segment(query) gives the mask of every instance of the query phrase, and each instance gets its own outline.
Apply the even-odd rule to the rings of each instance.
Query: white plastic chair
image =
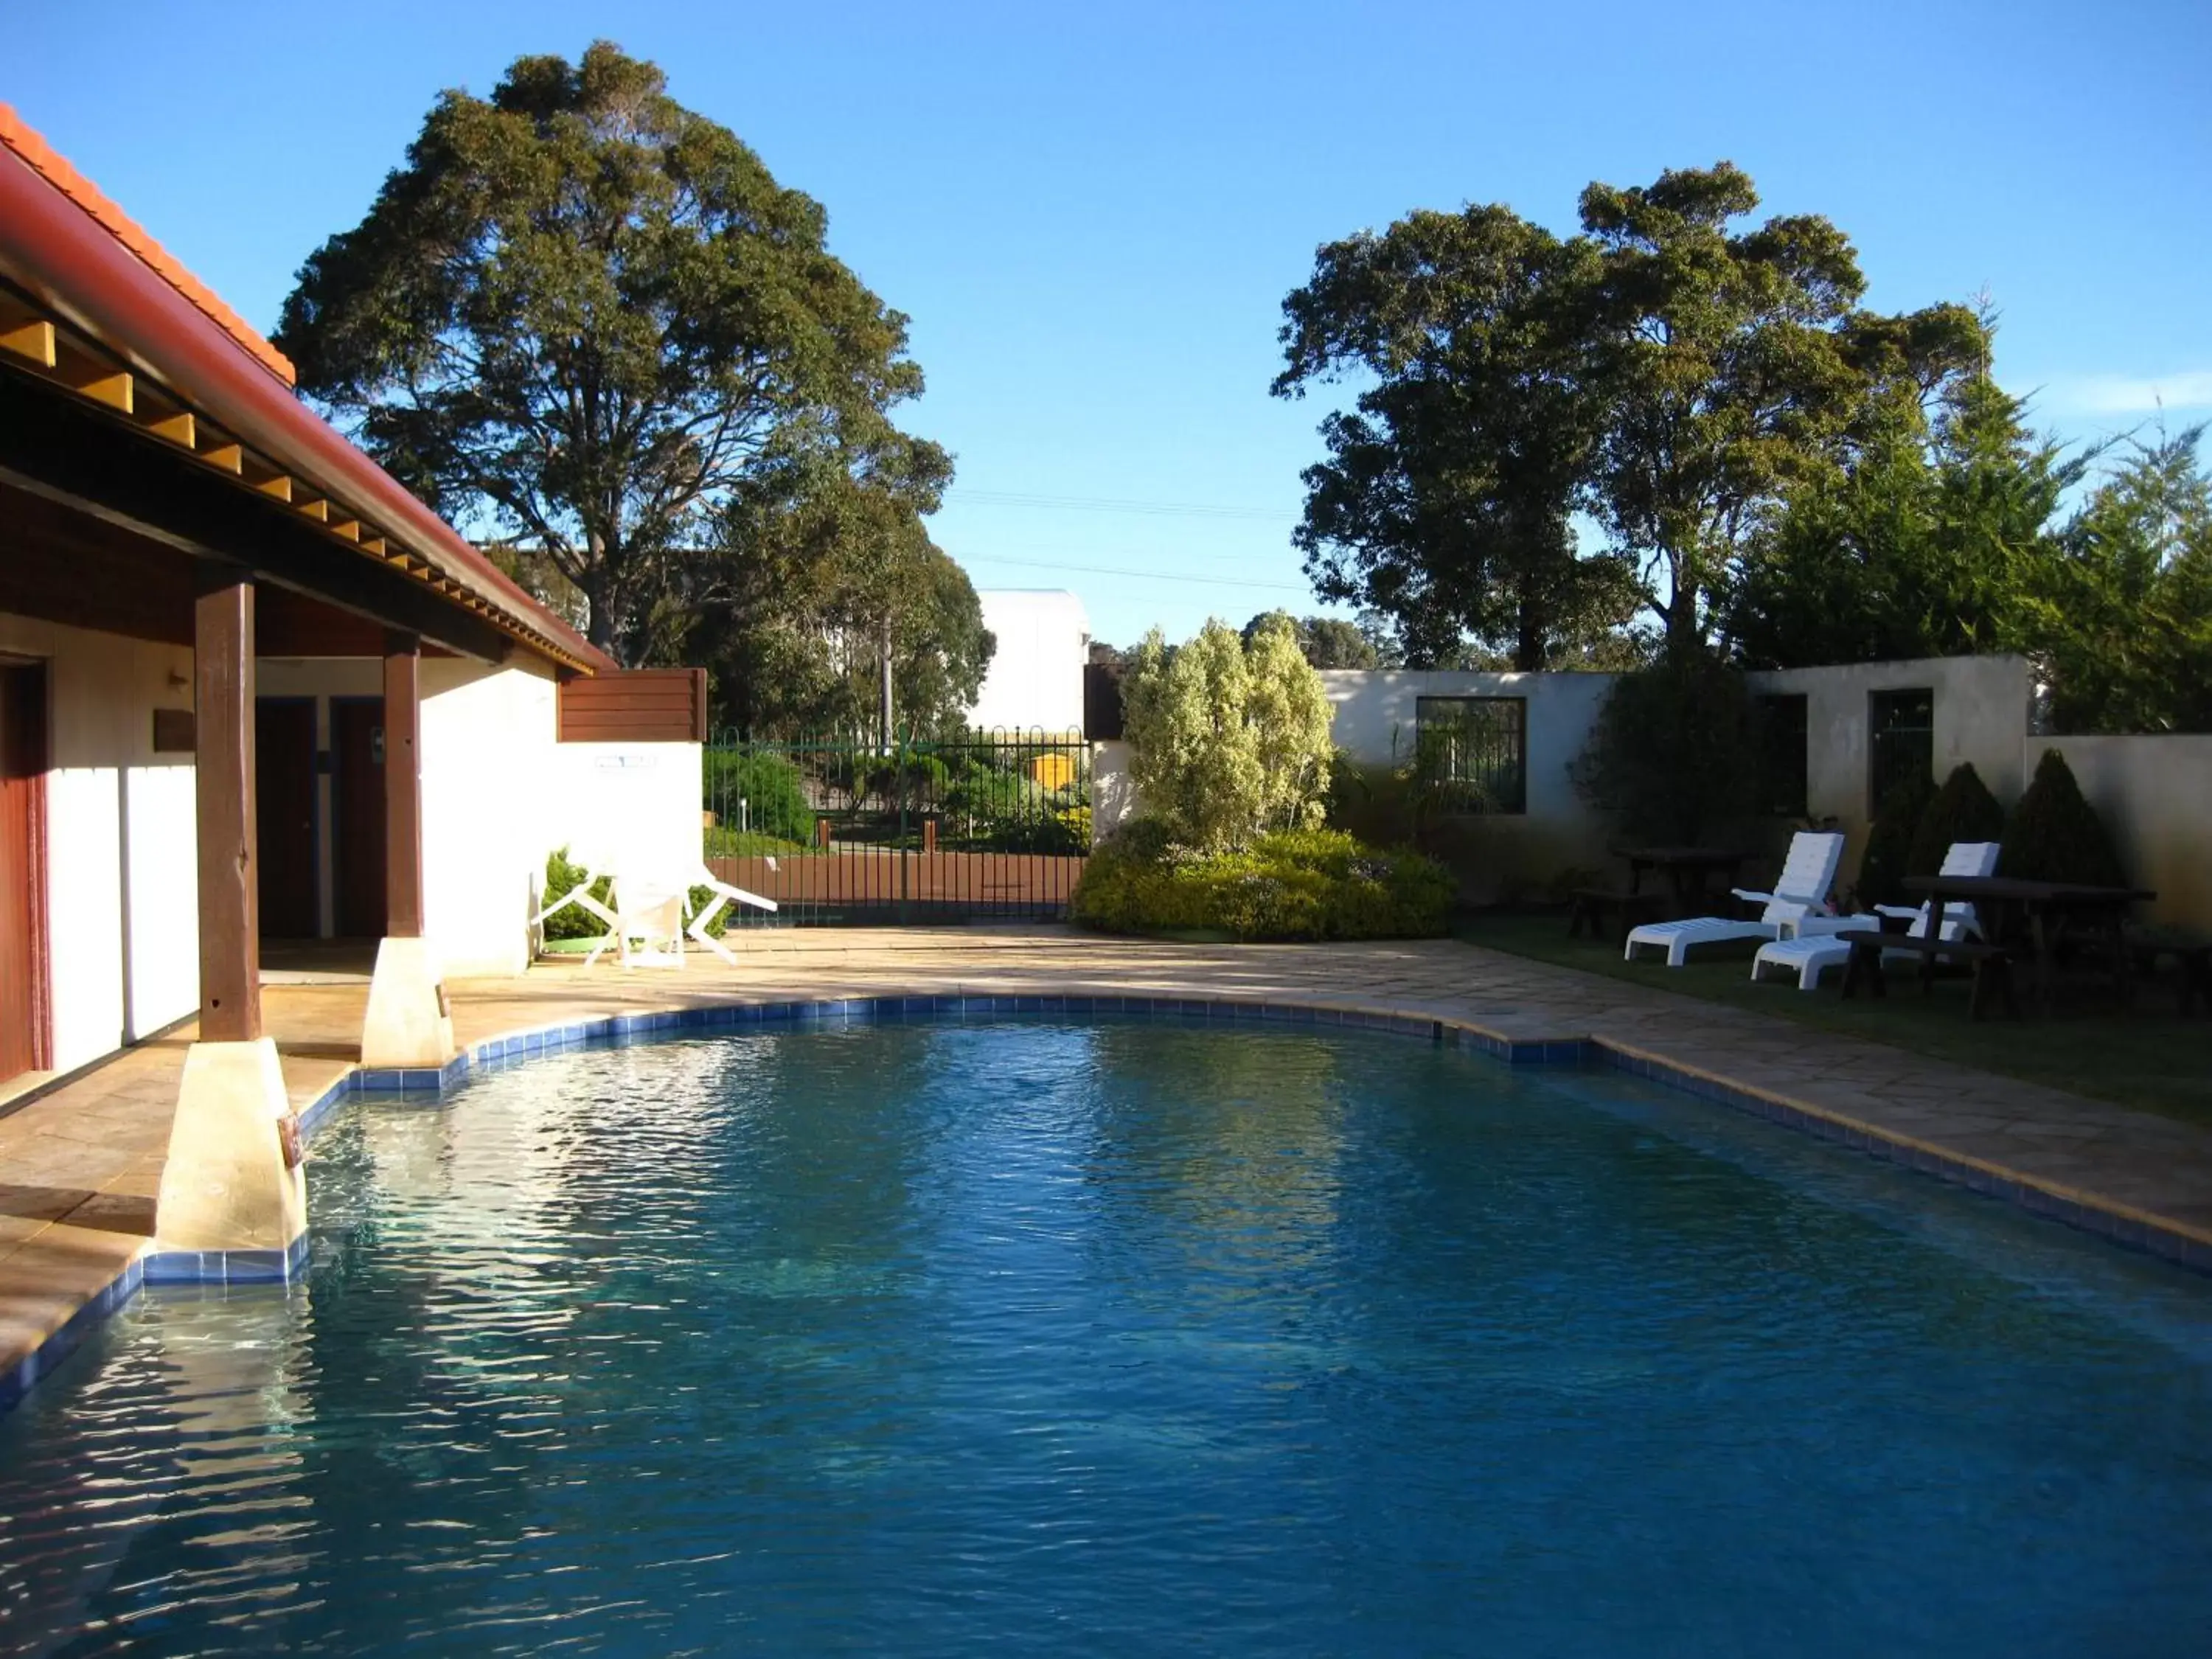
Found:
[[[1840,833],[1799,831],[1793,837],[1790,849],[1772,893],[1732,890],[1736,897],[1765,905],[1758,921],[1710,917],[1647,924],[1631,930],[1625,941],[1624,960],[1633,960],[1639,946],[1664,946],[1668,967],[1681,967],[1691,945],[1747,939],[1778,939],[1795,932],[1800,922],[1824,904],[1838,866],[1844,838]]]
[[[779,909],[775,902],[723,882],[703,862],[698,866],[690,887],[708,889],[710,896],[690,921],[688,931],[690,937],[726,963],[734,965],[737,956],[725,945],[713,923],[726,909],[743,903],[772,914]],[[777,866],[771,858],[768,865],[772,871]]]
[[[1843,931],[1878,929],[1881,915],[1913,918],[1906,936],[1925,939],[1935,907],[1932,900],[1920,907],[1875,906],[1875,914],[1845,916],[1808,915],[1802,920],[1794,937],[1764,944],[1753,957],[1751,977],[1760,981],[1771,969],[1796,972],[1801,990],[1814,991],[1826,969],[1848,962],[1850,945],[1832,936]],[[1985,877],[1994,874],[2001,848],[1996,842],[1960,843],[1950,845],[1939,873],[1948,876]],[[1946,908],[1942,939],[1958,941],[1979,935],[1979,922],[1971,905],[1954,902]],[[1917,953],[1899,951],[1885,955],[1917,957]]]

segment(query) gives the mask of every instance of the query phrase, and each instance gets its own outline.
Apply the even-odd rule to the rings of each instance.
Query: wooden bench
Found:
[[[2008,1018],[2021,1018],[2008,953],[2001,946],[1976,941],[1934,939],[1868,929],[1851,929],[1834,936],[1851,947],[1841,991],[1845,999],[1854,997],[1862,983],[1878,999],[1887,994],[1882,958],[1888,951],[1915,955],[1921,959],[1920,975],[1923,995],[1931,988],[1938,959],[1972,963],[1972,977],[1969,1004],[1969,1018],[1982,1019],[1992,998],[2000,1000]]]
[[[1623,933],[1644,918],[1656,919],[1663,908],[1663,896],[1656,891],[1640,891],[1595,888],[1571,889],[1568,934],[1571,939],[1581,938],[1585,925],[1593,941],[1607,939],[1606,917],[1615,910],[1620,915]]]
[[[2154,970],[2160,957],[2172,957],[2179,967],[2182,979],[2178,1011],[2185,1017],[2200,1010],[2212,1013],[2212,937],[2171,927],[2129,927],[2123,938],[2132,966],[2147,974]]]

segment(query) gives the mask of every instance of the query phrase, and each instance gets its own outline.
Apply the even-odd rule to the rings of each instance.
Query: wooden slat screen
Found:
[[[562,742],[705,742],[707,718],[707,686],[704,669],[623,671],[566,680],[559,687],[557,738]]]

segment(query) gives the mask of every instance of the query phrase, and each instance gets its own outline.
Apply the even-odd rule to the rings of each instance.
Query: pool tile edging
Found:
[[[1375,1007],[1219,997],[1046,994],[972,996],[932,994],[758,1002],[732,1000],[613,1014],[501,1034],[470,1045],[441,1068],[349,1068],[298,1113],[302,1137],[311,1137],[334,1109],[354,1095],[441,1100],[477,1071],[615,1039],[794,1025],[1030,1014],[1132,1014],[1213,1019],[1218,1010],[1233,1024],[1274,1024],[1384,1031],[1477,1050],[1511,1066],[1603,1064],[1948,1181],[2212,1276],[2212,1233],[1979,1159],[1608,1038],[1513,1038],[1470,1020]],[[3,1413],[146,1284],[283,1283],[297,1277],[307,1264],[305,1234],[287,1251],[156,1252],[149,1241],[115,1278],[18,1363],[0,1373],[0,1413]]]

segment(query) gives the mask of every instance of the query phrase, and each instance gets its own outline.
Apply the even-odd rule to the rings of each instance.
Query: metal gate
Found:
[[[719,878],[778,902],[774,916],[745,907],[734,925],[875,925],[1063,916],[1090,848],[1091,786],[1088,745],[1079,735],[992,732],[934,739],[904,738],[894,747],[860,741],[764,742],[717,733],[705,750],[705,839],[708,862]]]

